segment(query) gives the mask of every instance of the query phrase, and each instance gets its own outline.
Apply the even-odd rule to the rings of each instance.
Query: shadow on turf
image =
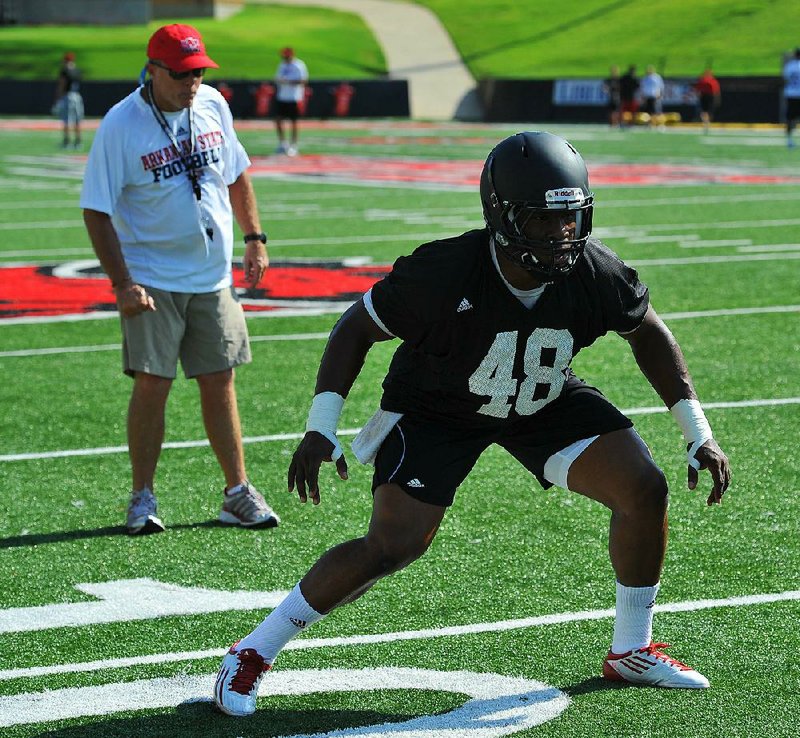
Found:
[[[27,534],[0,539],[0,549],[41,545],[93,538],[115,536],[124,536],[128,538],[126,526],[109,526],[101,528],[66,531],[57,531],[49,533]],[[166,533],[172,530],[208,528],[234,528],[234,526],[224,524],[215,519],[200,522],[168,525]]]
[[[45,735],[49,738],[109,738],[154,737],[177,738],[182,736],[201,737],[239,737],[258,736],[262,738],[300,734],[318,734],[345,728],[365,726],[406,721],[413,716],[365,710],[306,709],[288,710],[261,708],[253,715],[246,718],[234,718],[223,715],[207,702],[181,704],[168,714],[142,715],[130,718],[110,718],[98,717],[88,718],[94,722],[48,731]]]
[[[599,676],[595,676],[572,685],[561,687],[562,691],[573,698],[578,696],[595,692],[617,689],[623,689],[636,686],[623,682],[619,682],[611,681]]]

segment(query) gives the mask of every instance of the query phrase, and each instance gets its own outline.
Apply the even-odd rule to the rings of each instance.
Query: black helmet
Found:
[[[580,154],[565,140],[550,133],[533,131],[515,134],[500,142],[489,154],[481,174],[480,192],[485,222],[498,247],[509,258],[546,283],[567,275],[574,267],[591,232],[593,205],[593,195],[589,189],[587,168]],[[536,240],[524,236],[524,226],[533,214],[566,209],[575,215],[576,228],[574,238],[567,240],[546,239]],[[549,250],[554,256],[548,263],[541,262],[534,251]],[[556,260],[555,253],[568,255]]]

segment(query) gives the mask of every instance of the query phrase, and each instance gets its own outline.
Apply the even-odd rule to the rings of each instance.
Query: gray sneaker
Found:
[[[248,481],[239,486],[239,490],[233,494],[224,494],[224,502],[218,519],[223,523],[231,525],[238,525],[249,528],[269,528],[279,525],[280,519],[267,503],[259,491]]]
[[[157,516],[157,504],[154,494],[147,486],[141,490],[132,493],[127,515],[127,530],[129,535],[142,535],[163,532],[166,528]]]

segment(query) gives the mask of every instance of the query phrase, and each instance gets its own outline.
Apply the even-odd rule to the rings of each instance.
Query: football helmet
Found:
[[[485,222],[497,245],[507,257],[533,274],[543,282],[551,282],[567,275],[574,267],[591,232],[594,196],[589,189],[587,168],[581,156],[569,142],[551,133],[533,131],[517,133],[503,140],[491,151],[484,165],[480,182],[480,192]],[[552,234],[535,237],[526,234],[537,229],[528,227],[531,220],[553,215],[554,211],[562,211],[571,225],[560,228],[560,238]]]

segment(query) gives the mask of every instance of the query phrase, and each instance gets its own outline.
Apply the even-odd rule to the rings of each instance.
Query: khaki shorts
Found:
[[[130,376],[140,372],[172,379],[176,377],[179,358],[186,378],[223,371],[249,362],[252,360],[244,314],[233,287],[210,293],[195,294],[165,291],[145,286],[148,293],[154,300],[156,311],[148,311],[133,317],[121,319],[123,338],[123,371]]]

